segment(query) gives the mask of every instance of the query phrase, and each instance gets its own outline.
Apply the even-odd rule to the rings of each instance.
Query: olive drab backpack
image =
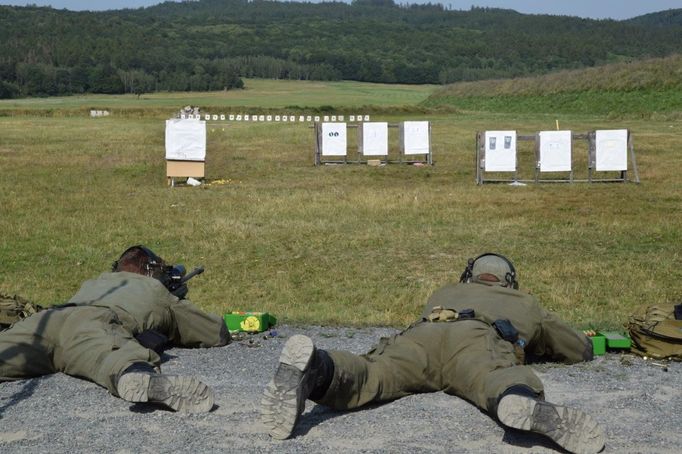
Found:
[[[12,296],[0,293],[0,331],[7,329],[14,323],[31,315],[38,312],[43,309],[40,305],[36,305],[17,295],[12,295]]]
[[[643,306],[630,316],[627,326],[632,342],[631,351],[640,355],[658,359],[669,359],[682,361],[682,304],[675,305],[671,304]]]

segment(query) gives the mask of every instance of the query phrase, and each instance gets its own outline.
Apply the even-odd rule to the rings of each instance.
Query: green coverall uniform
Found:
[[[159,355],[153,350],[144,347],[133,337],[147,330],[152,330],[167,336],[172,345],[187,347],[209,347],[226,345],[230,339],[222,318],[202,312],[187,300],[181,300],[171,294],[157,279],[129,272],[103,273],[96,279],[86,281],[77,293],[67,304],[37,313],[19,322],[0,334],[0,381],[22,379],[60,372],[90,380],[106,388],[114,395],[118,395],[116,388],[119,375],[135,362],[159,368],[161,361]]]
[[[334,374],[327,392],[316,402],[338,409],[354,409],[369,403],[385,402],[416,393],[443,391],[470,401],[481,409],[494,413],[499,397],[509,388],[521,386],[543,397],[543,385],[531,368],[521,363],[515,354],[513,344],[502,339],[491,323],[499,319],[508,319],[526,342],[525,353],[542,359],[570,363],[592,360],[592,347],[587,337],[569,327],[552,314],[542,309],[534,297],[511,288],[475,283],[446,285],[431,296],[422,314],[423,318],[401,333],[389,338],[383,338],[378,346],[365,355],[359,356],[343,351],[328,351],[334,363]],[[473,308],[476,319],[432,322],[426,320],[436,306],[459,311]]]

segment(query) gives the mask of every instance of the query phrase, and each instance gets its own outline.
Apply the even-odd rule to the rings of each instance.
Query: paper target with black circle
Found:
[[[347,132],[346,123],[322,123],[321,128],[321,154],[324,156],[346,156],[347,152]]]

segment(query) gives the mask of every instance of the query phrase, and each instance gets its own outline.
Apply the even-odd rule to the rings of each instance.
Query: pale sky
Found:
[[[645,14],[669,9],[682,8],[682,0],[512,0],[476,0],[472,1],[450,0],[393,0],[397,3],[441,3],[447,6],[452,5],[453,9],[460,9],[467,10],[473,5],[513,9],[520,12],[530,14],[542,14],[567,15],[600,19],[608,18],[620,20]],[[106,1],[84,0],[30,0],[26,1],[14,0],[0,0],[0,5],[7,5],[24,6],[28,4],[34,4],[40,6],[51,6],[58,9],[66,8],[72,10],[101,10],[144,7],[162,3],[158,0],[112,0]]]

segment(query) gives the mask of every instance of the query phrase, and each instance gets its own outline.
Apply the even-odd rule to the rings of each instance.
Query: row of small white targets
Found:
[[[267,115],[233,114],[219,114],[221,115],[211,114],[197,115],[187,114],[189,115],[181,115],[181,119],[193,119],[209,121],[240,121],[263,122],[344,122],[346,117],[343,115],[327,115],[323,116],[303,115]],[[370,115],[348,115],[348,121],[353,122],[370,122]]]

